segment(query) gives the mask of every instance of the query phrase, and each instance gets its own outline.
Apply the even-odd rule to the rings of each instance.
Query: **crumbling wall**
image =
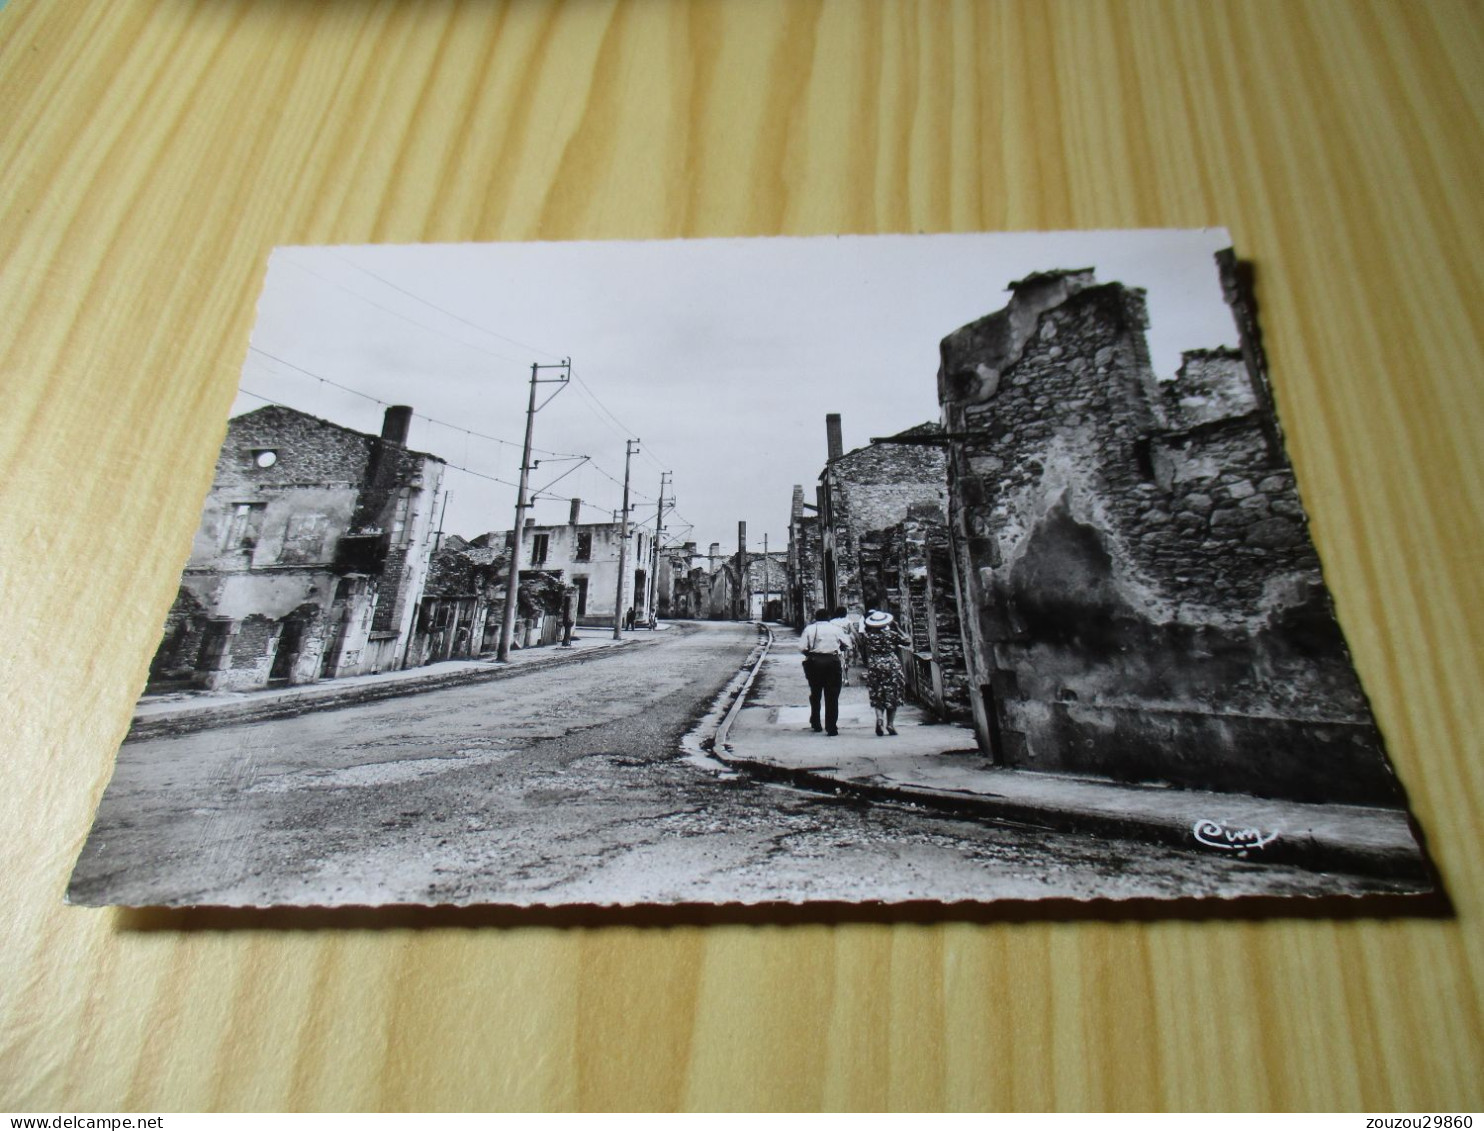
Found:
[[[881,600],[873,606],[892,613],[911,642],[911,655],[904,658],[909,694],[941,719],[968,722],[971,716],[967,690],[968,683],[948,533],[943,510],[932,504],[915,504],[900,524],[862,538],[864,560],[879,550],[879,559],[863,573],[865,591],[881,593]]]
[[[834,603],[860,612],[871,608],[871,600],[882,601],[881,594],[867,594],[862,581],[879,556],[879,546],[867,546],[868,560],[862,562],[862,540],[900,522],[914,505],[947,506],[945,455],[939,446],[909,442],[893,443],[889,438],[854,450],[830,462],[824,471],[823,516],[827,525],[824,547],[830,555],[834,576]],[[928,423],[900,434],[903,438],[937,432],[937,425]]]
[[[218,460],[212,489],[231,491],[240,489],[277,488],[308,484],[326,486],[358,486],[363,481],[375,438],[282,406],[271,405],[231,419]],[[274,460],[269,467],[259,467],[256,456],[265,450],[274,453]]]
[[[351,532],[380,531],[386,549],[379,568],[381,599],[374,613],[373,628],[374,633],[398,633],[411,627],[412,611],[409,606],[418,595],[425,556],[421,535],[431,522],[431,504],[441,480],[441,466],[423,453],[408,450],[391,441],[375,439],[366,479],[361,488],[351,526]],[[388,650],[378,671],[396,667]]]
[[[200,654],[208,620],[204,607],[197,596],[190,588],[183,585],[179,590],[166,618],[161,642],[151,662],[149,676],[151,682],[190,679]]]
[[[921,523],[924,619],[937,679],[935,708],[941,717],[967,723],[972,717],[969,695],[969,681],[948,524],[939,517]]]
[[[167,640],[155,667],[189,662],[198,668],[197,682],[219,687],[263,687],[271,677],[304,683],[319,678],[327,638],[342,621],[330,615],[339,579],[357,574],[374,580],[367,593],[381,595],[372,618],[370,606],[356,611],[354,632],[335,645],[336,654],[325,666],[328,674],[352,674],[394,666],[401,660],[396,640],[409,628],[425,565],[424,547],[431,520],[431,503],[441,483],[442,462],[392,440],[363,434],[282,406],[271,405],[231,420],[181,587],[199,607],[189,622],[167,623]],[[293,652],[273,667],[277,634],[287,629]],[[214,652],[227,632],[231,635],[221,655]],[[274,627],[270,638],[260,638],[264,623]]]
[[[970,700],[982,745],[1006,764],[1314,800],[1387,803],[1397,796],[1375,728],[1331,610],[1289,466],[1262,411],[1264,382],[1228,350],[1189,354],[1174,385],[1157,384],[1148,363],[1143,293],[1078,272],[1036,276],[1014,289],[1011,306],[944,339],[939,384],[950,444],[949,489],[957,581],[965,603]]]
[[[824,605],[823,548],[820,521],[817,515],[801,515],[794,521],[792,533],[792,546],[796,562],[790,584],[793,607],[791,611],[794,626],[801,629],[813,620],[815,612]]]
[[[795,627],[801,629],[811,621],[816,610],[822,606],[824,596],[821,539],[818,516],[805,514],[804,491],[802,485],[795,485],[792,491],[787,565],[788,573],[788,600],[784,616]]]
[[[1256,408],[1252,381],[1240,351],[1225,347],[1186,351],[1182,356],[1182,363],[1173,380],[1159,383],[1159,400],[1156,407],[1164,423],[1171,427],[1191,426],[1241,415]]]
[[[265,687],[268,683],[281,626],[280,622],[260,614],[252,614],[237,622],[228,644],[223,666],[207,674],[202,683],[211,690],[244,690]]]

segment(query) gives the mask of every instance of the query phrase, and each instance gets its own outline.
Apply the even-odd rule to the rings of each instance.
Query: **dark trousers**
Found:
[[[824,703],[824,729],[831,734],[837,733],[839,697],[842,683],[842,672],[838,657],[831,655],[805,656],[804,669],[810,692],[810,722],[814,730],[821,728],[821,697]]]

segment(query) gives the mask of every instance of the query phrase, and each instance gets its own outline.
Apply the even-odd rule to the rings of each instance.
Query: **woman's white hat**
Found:
[[[874,611],[866,617],[865,622],[868,627],[879,628],[891,624],[894,618],[891,614],[883,611]]]

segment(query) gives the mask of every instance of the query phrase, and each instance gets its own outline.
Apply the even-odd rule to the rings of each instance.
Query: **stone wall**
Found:
[[[909,694],[941,719],[965,722],[971,721],[965,662],[948,530],[942,509],[930,504],[915,504],[903,522],[862,539],[866,596],[879,595],[873,606],[891,612],[911,641],[910,655],[904,656]]]
[[[189,679],[194,671],[206,631],[207,619],[201,602],[189,588],[182,585],[167,615],[161,642],[151,663],[149,677],[151,682]]]
[[[213,489],[332,485],[359,486],[365,479],[368,462],[376,438],[279,405],[270,405],[232,419],[218,459]],[[273,451],[276,461],[268,468],[258,467],[255,456],[261,451]]]
[[[1148,361],[1143,293],[1075,271],[1035,276],[1014,286],[1010,306],[945,338],[938,384],[950,443],[948,473],[956,575],[965,610],[970,702],[982,745],[1004,764],[1310,800],[1391,803],[1397,792],[1325,590],[1289,465],[1265,413],[1266,377],[1223,349],[1187,354],[1175,383],[1156,383]]]
[[[869,610],[872,597],[865,592],[863,577],[879,558],[880,548],[873,543],[878,533],[903,520],[913,505],[947,506],[944,450],[931,444],[911,443],[910,439],[939,431],[936,425],[928,422],[888,439],[855,449],[828,463],[821,477],[821,514],[825,605],[842,606],[858,612]]]
[[[358,674],[397,667],[422,585],[433,502],[441,484],[442,462],[392,441],[350,430],[282,406],[271,405],[231,420],[177,598],[151,671],[156,680],[177,680],[190,672],[199,685],[247,689],[262,686],[272,677],[302,683],[318,679],[324,654],[333,647],[330,675]],[[348,619],[334,603],[342,574],[365,573],[364,606]],[[354,623],[355,639],[334,641],[337,626]],[[223,635],[230,638],[218,657],[205,654]]]
[[[788,547],[788,583],[789,605],[785,613],[790,623],[801,629],[812,620],[816,611],[824,605],[823,548],[819,514],[805,514],[802,486],[796,485],[793,490]]]

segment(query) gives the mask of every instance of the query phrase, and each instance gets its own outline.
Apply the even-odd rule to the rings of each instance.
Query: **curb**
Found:
[[[754,682],[757,674],[775,639],[773,631],[763,622],[751,622],[764,633],[764,638],[755,646],[739,669],[739,674],[714,698],[710,709],[681,739],[680,746],[689,756],[713,761],[729,767],[729,760],[717,752],[717,746],[722,743]],[[706,730],[708,721],[719,713],[723,716],[715,724],[711,734],[703,738],[696,737]]]
[[[999,797],[944,792],[907,785],[883,785],[842,778],[736,755],[725,740],[774,640],[770,629],[766,640],[749,659],[750,670],[733,696],[714,736],[700,741],[701,750],[726,766],[761,780],[807,790],[873,802],[911,805],[961,817],[992,820],[1080,835],[1151,842],[1208,855],[1216,850],[1202,849],[1191,828],[1182,823],[1095,811],[1060,809]],[[1331,871],[1409,881],[1432,881],[1432,874],[1422,853],[1416,849],[1370,847],[1297,837],[1274,841],[1260,849],[1228,854],[1255,863],[1285,864],[1320,872]]]
[[[262,703],[247,702],[207,706],[174,714],[134,718],[123,743],[162,737],[180,736],[218,727],[290,717],[471,684],[513,678],[530,672],[573,665],[596,659],[604,655],[654,643],[656,638],[636,638],[588,652],[554,655],[520,664],[482,670],[466,670],[445,675],[351,688],[337,689],[335,693],[296,698],[290,697]]]
[[[747,675],[734,697],[714,736],[710,741],[713,754],[718,744],[724,745],[732,725],[755,681],[762,664],[767,657],[776,638],[774,632],[762,621],[755,622],[764,634],[764,638],[754,650],[744,665],[747,669]]]
[[[1055,809],[1005,799],[980,796],[948,795],[935,791],[854,781],[746,758],[717,754],[728,765],[758,778],[803,789],[871,801],[913,805],[956,816],[1001,821],[1065,833],[1152,842],[1196,852],[1201,851],[1190,829],[1183,825],[1094,812]],[[1430,880],[1431,873],[1419,852],[1399,849],[1375,849],[1315,840],[1311,837],[1276,841],[1260,850],[1242,854],[1242,858],[1255,863],[1288,864],[1319,872],[1331,871],[1401,880]]]

